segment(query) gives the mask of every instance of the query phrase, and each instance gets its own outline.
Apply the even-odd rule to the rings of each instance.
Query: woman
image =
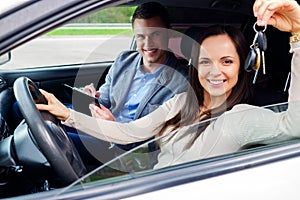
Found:
[[[250,143],[262,143],[267,144],[292,138],[300,137],[300,95],[296,89],[300,83],[300,69],[295,64],[300,61],[300,42],[297,41],[300,36],[300,24],[296,23],[300,17],[300,7],[296,1],[286,0],[256,0],[254,7],[254,15],[258,18],[257,25],[263,25],[269,24],[283,31],[289,31],[296,35],[291,46],[294,53],[292,65],[292,72],[289,96],[289,107],[286,112],[276,113],[262,108],[239,103],[248,101],[247,95],[242,92],[242,87],[246,88],[241,76],[240,65],[244,59],[236,52],[243,52],[236,47],[230,34],[210,35],[201,41],[201,47],[198,59],[194,59],[199,72],[195,73],[192,68],[189,81],[194,88],[188,92],[177,95],[150,114],[138,120],[125,124],[97,119],[97,107],[93,105],[90,106],[94,118],[69,110],[55,98],[52,94],[42,91],[48,101],[48,105],[36,105],[41,110],[47,110],[53,114],[65,124],[74,127],[101,139],[124,144],[144,140],[154,135],[162,135],[160,146],[161,148],[157,168],[217,155],[236,151],[243,146]],[[197,124],[193,124],[211,117],[216,116],[228,109],[232,109],[222,114],[212,122],[199,129]],[[224,50],[229,48],[222,56],[218,55],[218,50]],[[228,45],[220,47],[222,42]],[[234,94],[241,91],[239,95]],[[215,49],[217,44],[219,48]]]

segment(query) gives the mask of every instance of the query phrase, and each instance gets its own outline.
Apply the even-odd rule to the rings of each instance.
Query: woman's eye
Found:
[[[233,61],[231,60],[225,60],[224,63],[225,65],[229,65],[233,63]]]
[[[200,60],[199,63],[199,65],[209,65],[210,63],[210,61],[206,60]]]
[[[160,33],[159,32],[155,32],[154,35],[154,36],[158,37],[156,36],[160,36]]]

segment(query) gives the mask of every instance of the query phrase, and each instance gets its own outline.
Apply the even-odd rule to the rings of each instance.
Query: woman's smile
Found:
[[[222,84],[226,82],[226,80],[220,79],[207,79],[207,81],[211,86],[216,87],[223,87],[224,84]]]

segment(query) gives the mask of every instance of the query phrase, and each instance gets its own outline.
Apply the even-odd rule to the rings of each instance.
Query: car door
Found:
[[[93,82],[97,89],[104,82],[105,76],[114,59],[121,51],[130,49],[132,41],[131,26],[127,26],[123,29],[127,34],[101,35],[85,33],[77,33],[73,35],[66,35],[59,32],[72,29],[74,34],[75,30],[90,29],[97,30],[103,28],[99,25],[92,27],[85,24],[76,24],[74,20],[78,20],[80,15],[88,13],[90,14],[80,18],[87,18],[94,13],[90,12],[102,7],[101,1],[93,1],[89,2],[77,0],[75,1],[63,0],[65,1],[20,1],[15,9],[0,14],[0,25],[1,29],[0,40],[1,57],[7,58],[7,62],[0,66],[0,112],[10,126],[14,126],[11,110],[15,100],[12,89],[14,81],[21,76],[25,76],[34,81],[39,87],[52,93],[60,99],[63,103],[72,104],[72,91],[62,85],[66,84],[78,87],[82,87]]]

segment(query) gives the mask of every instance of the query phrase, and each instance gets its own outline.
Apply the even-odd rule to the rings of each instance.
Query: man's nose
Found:
[[[151,36],[146,36],[144,42],[145,46],[147,47],[151,47],[153,44],[153,40]]]

